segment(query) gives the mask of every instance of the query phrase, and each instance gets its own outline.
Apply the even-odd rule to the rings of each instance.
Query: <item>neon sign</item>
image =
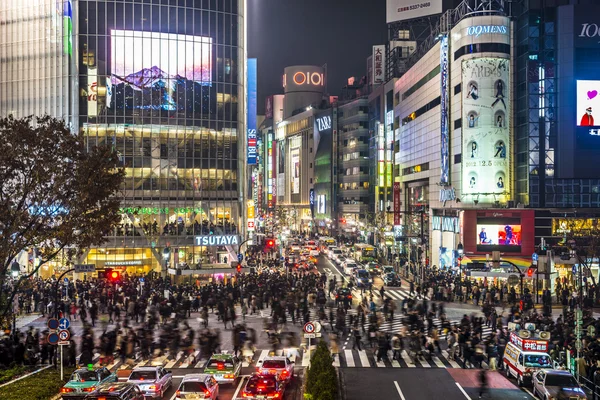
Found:
[[[235,245],[239,245],[239,237],[235,235],[227,235],[223,236],[217,235],[213,235],[209,236],[195,236],[195,244],[198,246],[216,246]]]
[[[479,25],[475,26],[467,27],[467,36],[473,36],[478,37],[483,34],[508,34],[508,28],[503,25]]]
[[[294,83],[299,86],[305,85],[322,86],[324,85],[324,77],[323,73],[313,72],[305,72],[299,71],[294,74],[292,78]],[[284,74],[283,79],[283,86],[285,87],[287,84],[287,74]]]

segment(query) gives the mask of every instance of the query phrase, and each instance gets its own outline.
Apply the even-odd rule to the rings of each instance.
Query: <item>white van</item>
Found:
[[[530,384],[534,373],[535,372],[540,369],[552,369],[553,365],[551,357],[547,353],[540,351],[529,351],[525,350],[511,342],[507,342],[503,358],[504,369],[507,377],[513,376],[517,381],[518,386],[522,386],[526,384]]]

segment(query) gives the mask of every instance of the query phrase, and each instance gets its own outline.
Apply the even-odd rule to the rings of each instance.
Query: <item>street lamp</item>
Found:
[[[458,259],[459,269],[459,278],[462,282],[462,257],[464,253],[464,247],[461,241],[459,243],[457,246]]]
[[[163,250],[163,254],[162,255],[165,262],[165,264],[163,272],[164,277],[166,277],[166,275],[168,267],[168,262],[170,258],[170,249],[169,247],[165,247]]]

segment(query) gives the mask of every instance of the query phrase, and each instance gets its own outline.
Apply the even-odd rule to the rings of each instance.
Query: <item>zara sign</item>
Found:
[[[317,130],[320,132],[330,129],[331,129],[331,116],[324,116],[316,119],[317,126]]]

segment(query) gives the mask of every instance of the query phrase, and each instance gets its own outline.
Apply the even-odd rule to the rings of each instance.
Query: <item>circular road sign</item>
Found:
[[[313,323],[311,322],[309,322],[304,325],[303,329],[305,333],[311,333],[315,332],[315,327]]]
[[[69,328],[70,326],[70,321],[66,318],[61,318],[59,321],[59,327],[61,330],[65,330]]]
[[[54,330],[58,329],[59,325],[59,323],[58,319],[54,318],[50,318],[47,323],[47,327],[52,330]]]
[[[321,332],[322,328],[322,326],[319,321],[314,321],[312,322],[315,327],[315,333],[317,333]]]
[[[61,342],[62,341],[68,341],[70,338],[70,332],[66,330],[61,330],[60,332],[59,330],[58,336]]]
[[[48,337],[47,339],[49,344],[54,345],[56,345],[59,341],[59,337],[57,333],[51,333]]]

